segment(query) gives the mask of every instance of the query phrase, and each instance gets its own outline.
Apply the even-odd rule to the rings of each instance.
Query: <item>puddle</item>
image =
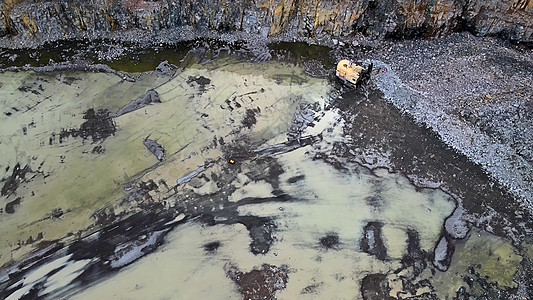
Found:
[[[422,251],[431,252],[440,235],[444,220],[454,210],[455,205],[448,195],[438,190],[426,189],[416,189],[404,176],[379,169],[373,172],[356,164],[346,163],[342,171],[323,161],[314,159],[314,148],[305,147],[276,157],[283,171],[279,178],[279,189],[290,196],[292,200],[285,202],[269,202],[258,204],[246,204],[238,207],[238,214],[242,216],[273,218],[276,227],[272,248],[264,255],[255,255],[250,252],[250,234],[243,225],[206,226],[193,222],[178,228],[169,235],[164,247],[130,267],[124,269],[111,280],[95,286],[79,295],[82,300],[114,293],[119,289],[132,298],[142,298],[156,292],[166,296],[176,293],[193,297],[216,294],[228,298],[235,297],[236,285],[223,273],[230,263],[246,273],[265,263],[274,266],[285,266],[289,269],[287,287],[275,294],[278,299],[292,299],[308,295],[321,298],[335,297],[345,299],[360,298],[360,282],[368,273],[386,273],[401,267],[401,260],[407,250],[407,230],[416,231],[420,237],[420,247]],[[384,258],[363,251],[361,244],[366,234],[365,226],[371,222],[378,222],[383,226],[381,237],[386,254]],[[259,195],[249,193],[273,193],[264,181],[250,181],[246,175],[238,174],[235,185],[240,188],[245,182],[246,192],[235,193],[230,197],[238,203],[240,194],[242,201]],[[173,284],[152,284],[141,274],[153,274],[156,270],[175,280]],[[321,241],[328,235],[335,235],[339,241],[333,247],[325,247]],[[205,244],[218,243],[215,251],[205,251]],[[324,150],[329,146],[325,142],[314,147]],[[324,118],[325,122],[331,121],[334,117]],[[334,129],[332,123],[323,127]],[[377,237],[368,244],[376,243]],[[216,280],[210,277],[219,274]]]
[[[429,253],[438,239],[444,218],[452,212],[454,205],[446,194],[435,190],[416,191],[404,177],[381,170],[374,174],[354,167],[354,171],[340,172],[324,162],[314,160],[305,153],[307,149],[303,148],[278,158],[285,171],[281,178],[281,189],[297,200],[284,203],[272,203],[244,205],[239,208],[239,214],[257,217],[274,217],[277,229],[274,235],[275,242],[269,252],[263,255],[254,255],[249,251],[250,237],[244,225],[228,225],[207,227],[195,222],[179,227],[168,236],[165,245],[153,254],[124,269],[107,282],[99,284],[81,294],[79,299],[91,299],[106,295],[120,295],[127,298],[140,299],[156,293],[162,297],[176,295],[196,298],[216,294],[224,298],[238,297],[233,283],[223,272],[229,263],[236,265],[240,270],[247,272],[264,263],[276,266],[286,265],[289,269],[289,278],[286,288],[275,295],[279,299],[293,299],[309,293],[316,297],[347,299],[358,298],[359,282],[368,272],[385,272],[401,266],[399,260],[406,250],[406,229],[417,230],[423,241],[421,247]],[[388,259],[383,261],[363,252],[360,246],[364,226],[370,221],[384,222],[383,239],[387,247]],[[328,249],[320,244],[320,239],[332,232],[339,236],[339,244],[333,249]],[[218,241],[221,245],[213,252],[206,251],[204,245]],[[383,198],[378,206],[368,203],[367,198],[379,196]],[[296,183],[287,183],[289,179],[304,174],[304,178]],[[152,276],[163,279],[154,284]]]
[[[157,297],[164,299],[245,298],[260,290],[254,297],[293,299],[305,297],[324,299],[358,299],[372,295],[402,297],[421,295],[451,298],[461,289],[474,296],[499,289],[510,291],[518,289],[516,277],[523,256],[509,241],[475,229],[465,239],[453,241],[454,252],[447,272],[438,271],[432,264],[435,248],[443,239],[445,221],[459,205],[452,196],[437,188],[415,187],[406,170],[430,170],[429,180],[474,178],[477,186],[468,190],[465,183],[455,185],[459,195],[476,195],[478,186],[489,186],[486,178],[462,165],[462,159],[434,141],[434,137],[420,127],[407,134],[393,126],[415,127],[409,120],[383,104],[376,92],[367,102],[355,101],[350,93],[335,105],[329,102],[332,85],[327,79],[308,76],[301,64],[317,60],[327,68],[331,62],[323,56],[327,49],[280,44],[270,46],[276,51],[295,53],[299,65],[278,61],[253,63],[224,56],[199,64],[192,58],[180,68],[168,65],[168,70],[133,73],[134,83],[114,74],[71,71],[40,73],[26,71],[0,73],[0,92],[5,95],[0,107],[0,176],[5,207],[0,214],[0,265],[4,265],[1,296],[37,296],[84,299],[113,298],[143,299]],[[118,60],[117,67],[134,72],[155,70],[157,59],[139,67]],[[420,136],[425,139],[414,158],[410,144]],[[371,144],[383,151],[379,159],[367,153]],[[477,205],[476,197],[465,201],[466,210]],[[402,171],[394,173],[385,167],[392,162]],[[453,170],[440,171],[440,163],[453,166]],[[486,192],[495,199],[499,189]],[[402,143],[390,145],[397,137],[403,138]]]
[[[0,166],[2,179],[10,176],[15,165],[28,166],[31,170],[7,199],[11,201],[17,197],[22,199],[13,214],[2,213],[2,250],[0,261],[4,263],[27,253],[26,240],[35,240],[37,236],[47,240],[60,239],[69,233],[84,230],[95,221],[90,217],[98,210],[113,205],[126,196],[124,188],[136,181],[166,182],[169,187],[176,185],[176,180],[190,173],[210,159],[218,159],[222,154],[220,145],[246,136],[252,144],[258,145],[287,131],[298,104],[325,97],[327,86],[326,81],[308,77],[300,70],[278,63],[250,64],[221,59],[200,69],[193,67],[180,71],[172,78],[153,72],[138,75],[134,84],[115,75],[102,73],[64,72],[41,74],[30,72],[7,72],[0,75],[1,90],[7,97],[3,102],[0,128],[2,160]],[[94,108],[115,112],[135,98],[142,97],[150,89],[159,94],[160,102],[112,119],[117,131],[107,138],[96,141],[71,136],[60,140],[60,131],[81,127],[85,111]],[[157,164],[157,158],[148,151],[143,143],[146,137],[159,142],[168,154],[165,162]],[[245,127],[242,123],[242,115],[249,109],[257,110],[255,123]],[[202,86],[188,79],[201,76],[209,78],[209,84]],[[51,217],[53,211],[59,209],[65,213],[57,218]],[[298,78],[298,85],[292,83],[293,78]]]

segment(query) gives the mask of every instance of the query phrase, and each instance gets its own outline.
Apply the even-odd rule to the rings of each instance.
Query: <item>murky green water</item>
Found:
[[[257,146],[287,131],[296,105],[325,97],[327,86],[325,81],[306,77],[301,70],[273,63],[257,64],[240,64],[220,59],[217,63],[201,68],[190,68],[170,77],[151,72],[138,75],[135,83],[126,82],[116,75],[100,73],[75,73],[67,72],[44,74],[29,72],[6,72],[1,75],[1,91],[9,97],[4,101],[0,118],[2,142],[0,146],[3,156],[0,165],[2,178],[8,177],[17,163],[30,167],[32,171],[7,201],[20,197],[22,201],[15,214],[3,214],[2,239],[2,262],[10,259],[10,252],[17,248],[19,243],[42,232],[46,240],[54,240],[87,227],[93,222],[90,217],[95,211],[115,203],[125,195],[124,186],[141,177],[159,182],[163,179],[170,184],[201,166],[208,158],[217,159],[222,153],[212,144],[214,139],[223,139],[227,143],[246,134]],[[91,108],[106,109],[113,112],[138,97],[142,97],[147,90],[154,90],[160,95],[162,103],[152,105],[114,119],[117,129],[115,135],[105,140],[95,141],[69,137],[59,142],[59,134],[63,129],[78,128],[84,121],[83,112]],[[148,136],[163,145],[168,154],[166,163],[149,172],[157,160],[144,146],[143,140]],[[252,130],[244,129],[237,133],[232,132],[241,127],[241,119],[248,108],[260,109],[260,116]],[[201,75],[210,78],[210,83],[203,87],[187,80]],[[57,207],[67,212],[61,219],[48,218]],[[99,145],[105,152],[100,155],[92,152]]]
[[[179,43],[173,46],[167,45],[150,49],[144,49],[140,46],[135,44],[118,44],[115,42],[104,40],[97,43],[91,43],[84,41],[59,41],[50,43],[42,46],[36,49],[27,49],[23,51],[8,49],[0,49],[1,68],[29,66],[36,67],[41,67],[56,63],[70,62],[79,60],[86,61],[92,64],[104,64],[109,66],[118,71],[130,72],[132,73],[153,71],[163,61],[167,61],[175,65],[179,65],[193,45],[203,42],[201,41],[187,42]]]
[[[419,231],[424,251],[431,251],[437,239],[444,219],[453,209],[454,205],[443,192],[428,190],[416,191],[404,177],[381,170],[374,174],[354,166],[354,171],[340,172],[324,162],[314,161],[305,153],[307,149],[303,148],[279,158],[286,172],[282,176],[283,182],[294,176],[306,175],[298,184],[283,184],[282,189],[291,195],[297,196],[300,201],[293,203],[274,203],[242,206],[239,211],[240,215],[275,216],[278,229],[275,235],[276,242],[268,254],[256,256],[249,252],[249,237],[246,229],[243,225],[206,227],[194,222],[178,229],[169,236],[168,243],[159,251],[120,273],[111,280],[95,286],[82,294],[79,298],[88,299],[125,292],[124,297],[140,299],[156,293],[162,297],[194,298],[212,295],[226,299],[237,297],[233,283],[223,273],[225,264],[232,262],[247,271],[265,262],[274,265],[287,265],[291,269],[287,289],[277,294],[279,299],[293,299],[301,297],[307,286],[318,286],[312,297],[352,299],[359,297],[360,281],[367,273],[384,272],[400,267],[399,261],[406,251],[405,229],[409,228]],[[385,224],[383,231],[390,260],[382,261],[360,250],[359,243],[363,235],[362,229],[369,220],[379,220]],[[332,232],[338,233],[340,244],[336,249],[324,249],[319,243],[319,239]],[[215,254],[206,254],[203,245],[218,240],[222,245]],[[375,195],[378,188],[383,202],[377,207],[370,205],[366,199]],[[255,186],[260,186],[258,190],[264,190],[263,183],[248,181],[247,186],[253,191]],[[153,277],[163,278],[155,283]]]
[[[342,118],[336,109],[325,110],[332,87],[327,80],[308,77],[299,65],[277,62],[252,63],[225,57],[203,65],[189,61],[186,68],[175,69],[171,75],[152,71],[169,53],[163,52],[146,63],[141,53],[137,62],[117,62],[110,65],[119,69],[137,72],[133,83],[113,74],[66,71],[46,73],[24,72],[5,72],[0,74],[0,91],[3,96],[0,108],[0,173],[5,187],[11,175],[16,185],[9,185],[3,198],[6,204],[19,199],[12,212],[6,207],[0,215],[0,264],[13,263],[44,246],[38,242],[59,240],[71,242],[109,224],[98,218],[105,211],[121,218],[159,204],[196,216],[212,212],[216,220],[225,221],[216,212],[235,205],[238,217],[267,218],[274,221],[273,242],[265,254],[255,254],[250,251],[251,236],[248,228],[242,223],[207,226],[196,218],[176,227],[157,250],[77,294],[80,299],[110,298],[141,299],[154,298],[163,299],[240,298],[239,289],[227,275],[230,264],[247,273],[263,264],[288,267],[288,285],[274,294],[279,299],[361,299],[362,279],[371,274],[385,274],[393,297],[407,296],[400,276],[413,271],[402,262],[408,251],[408,233],[415,232],[419,240],[418,251],[429,255],[422,259],[428,265],[417,278],[418,282],[431,281],[434,290],[423,284],[409,290],[414,296],[434,291],[443,299],[450,298],[465,284],[462,276],[474,265],[481,277],[504,288],[516,288],[513,277],[522,258],[508,241],[477,231],[457,245],[450,269],[446,272],[436,271],[431,264],[431,255],[441,236],[445,219],[454,211],[456,204],[451,196],[440,190],[414,187],[404,175],[381,169],[372,170],[332,155],[335,142],[345,141]],[[157,92],[161,101],[111,119],[116,129],[108,138],[59,137],[62,131],[84,127],[84,113],[91,109],[114,112],[150,90]],[[258,169],[264,158],[250,154],[255,150],[286,142],[289,128],[304,106],[315,104],[314,123],[302,133],[318,138],[314,144],[269,157],[265,169]],[[68,285],[88,261],[82,261],[52,278],[55,286]],[[148,137],[165,148],[165,160],[159,161],[142,143]],[[151,181],[157,186],[139,197],[132,197],[131,190]],[[30,169],[24,176],[12,176],[16,164]],[[385,250],[378,253],[364,250],[363,239],[372,250],[381,243]],[[327,236],[336,236],[336,242],[329,247],[320,242]],[[206,251],[205,244],[220,243],[216,251]],[[174,49],[174,58],[176,65],[185,56]],[[266,200],[287,194],[289,201]],[[377,231],[366,230],[370,226],[380,227]],[[228,164],[228,158],[236,160],[236,165]],[[268,199],[259,203],[250,199]]]

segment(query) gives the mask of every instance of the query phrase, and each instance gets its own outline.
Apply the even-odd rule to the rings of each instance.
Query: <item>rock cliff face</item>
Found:
[[[130,39],[142,39],[168,31],[175,33],[186,30],[196,35],[208,32],[242,32],[274,37],[297,39],[310,38],[318,41],[330,38],[354,38],[429,37],[440,36],[457,30],[468,30],[479,35],[501,35],[510,40],[531,43],[533,39],[533,0],[417,0],[413,1],[403,0],[325,0],[321,1],[315,0],[304,1],[298,0],[206,0],[202,1],[184,0],[88,0],[4,0],[0,16],[0,39],[2,46],[12,46],[69,38],[89,38],[113,36],[134,32]]]

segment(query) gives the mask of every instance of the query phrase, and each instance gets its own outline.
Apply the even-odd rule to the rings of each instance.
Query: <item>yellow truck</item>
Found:
[[[349,60],[344,59],[338,62],[336,70],[336,76],[348,83],[354,86],[363,81],[368,79],[372,70],[373,65],[371,63],[366,70],[364,67],[357,65]]]

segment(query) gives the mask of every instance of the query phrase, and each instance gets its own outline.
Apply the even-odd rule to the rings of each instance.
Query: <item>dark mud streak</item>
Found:
[[[377,194],[375,195],[369,196],[365,198],[365,201],[368,206],[369,204],[369,206],[379,210],[381,208],[382,208],[385,203],[385,200],[381,195]]]
[[[250,300],[255,299],[259,300],[270,299],[276,299],[275,294],[278,290],[284,290],[289,279],[288,273],[289,273],[287,265],[279,267],[272,265],[264,264],[259,268],[257,268],[247,273],[244,273],[235,266],[230,265],[226,267],[226,275],[236,284],[243,299]]]
[[[250,168],[251,171],[247,172],[246,174],[250,179],[255,181],[259,181],[263,180],[272,185],[273,189],[278,191],[279,187],[279,176],[285,172],[282,166],[275,159],[268,157],[260,157],[255,159],[254,163],[257,165],[257,168]]]
[[[194,215],[198,215],[203,223],[209,226],[220,224],[230,225],[235,224],[243,224],[248,230],[251,238],[250,251],[256,255],[267,253],[275,240],[274,233],[277,227],[274,218],[253,216],[243,216],[239,215],[238,210],[240,206],[266,203],[296,201],[298,200],[280,190],[275,189],[274,197],[256,198],[248,197],[236,202],[229,202],[228,197],[235,189],[231,184],[226,184],[225,181],[232,182],[240,171],[240,166],[237,164],[228,164],[229,172],[218,175],[211,173],[211,179],[217,182],[221,189],[216,193],[207,198],[220,197],[221,202],[224,203],[224,209],[212,209],[213,204],[205,197],[196,195],[193,193],[181,196],[187,198],[193,197],[199,201],[194,204],[196,207],[184,207],[175,209],[190,211],[195,211]],[[253,180],[264,180],[268,182],[273,186],[279,186],[279,175],[284,172],[280,165],[272,158],[261,158],[253,161],[256,166],[251,172],[246,174]]]
[[[390,289],[386,274],[371,274],[364,277],[361,283],[361,292],[363,299],[368,300],[392,300],[396,299],[389,295]]]
[[[338,171],[347,172],[349,171],[349,167],[348,169],[345,164],[338,160],[335,156],[329,155],[325,153],[316,153],[313,158],[313,160],[321,160],[326,163],[330,165]],[[335,154],[335,148],[336,150],[335,144],[332,151],[332,154]]]
[[[10,272],[6,281],[0,282],[0,299],[5,299],[16,290],[22,287],[22,284],[18,284],[31,272],[31,268],[37,265],[42,265],[49,261],[50,256],[62,251],[64,245],[56,241],[50,241],[48,242],[42,242],[42,250],[36,252],[32,256],[28,257],[18,264],[18,268],[15,269]]]
[[[199,91],[202,93],[206,91],[212,80],[203,76],[199,75],[200,76],[194,76],[196,77],[189,76],[186,82],[190,85],[193,86],[193,82],[194,83],[199,86]]]
[[[95,146],[91,151],[92,154],[101,154],[105,153],[105,148],[103,146],[99,145]]]
[[[309,285],[302,289],[300,293],[302,295],[314,294],[318,294],[320,287],[324,284],[322,283],[318,283],[310,285]]]
[[[222,245],[219,241],[216,241],[208,243],[203,246],[205,251],[209,253],[213,253],[217,251],[221,246]]]
[[[257,108],[251,109],[247,109],[245,113],[245,115],[241,123],[249,129],[251,129],[257,122],[256,115],[260,113],[260,110],[258,106]]]
[[[91,108],[85,112],[83,117],[86,121],[82,123],[79,129],[74,129],[62,130],[59,135],[59,143],[63,143],[63,139],[70,137],[80,137],[85,140],[91,138],[93,143],[107,138],[115,134],[117,130],[114,120],[112,118],[112,114],[106,109],[101,109],[95,110]],[[55,136],[53,133],[49,140],[51,145],[55,142]]]
[[[5,207],[5,211],[6,213],[11,214],[15,213],[15,207],[19,206],[21,202],[22,197],[17,197],[16,199],[12,201],[7,203]]]
[[[289,195],[282,192],[281,193],[273,197],[258,198],[256,197],[247,197],[240,200],[239,200],[237,205],[239,206],[251,204],[271,203],[272,202],[281,202],[296,201],[296,199]]]
[[[420,237],[418,232],[412,229],[407,229],[407,253],[403,257],[401,261],[404,269],[408,267],[413,267],[413,278],[421,274],[423,270],[427,267],[427,262],[429,258],[428,253],[421,248],[420,241]]]
[[[263,157],[247,161],[253,165],[246,174],[251,180],[258,181],[264,180],[269,183],[274,187],[273,197],[257,198],[250,197],[242,199],[237,202],[230,202],[228,198],[236,189],[231,183],[236,179],[237,174],[242,172],[240,163],[231,164],[227,164],[225,170],[218,174],[214,173],[204,173],[202,180],[212,180],[216,182],[220,190],[213,194],[211,194],[207,197],[198,195],[190,191],[176,196],[180,199],[196,199],[196,201],[190,203],[179,201],[179,205],[174,209],[184,212],[189,212],[194,216],[199,216],[199,220],[209,226],[220,224],[242,224],[248,229],[251,240],[250,251],[256,255],[267,253],[275,240],[274,234],[277,229],[274,218],[254,216],[241,216],[238,212],[239,207],[245,205],[255,205],[265,203],[300,201],[285,193],[279,189],[279,177],[284,171],[282,167],[277,163],[275,159],[268,157]],[[220,201],[215,204],[208,199],[218,198]],[[218,204],[223,204],[223,208],[218,208]],[[247,158],[241,157],[238,161],[246,159]]]
[[[287,183],[292,184],[293,184],[300,181],[305,179],[305,175],[299,175],[292,177],[288,179],[287,178]]]
[[[382,229],[383,225],[381,222],[373,221],[368,223],[363,229],[363,236],[360,243],[361,250],[364,252],[374,256],[380,260],[388,260],[387,250],[382,237]]]
[[[273,219],[268,217],[248,216],[236,216],[228,220],[217,222],[212,222],[213,225],[218,224],[224,224],[228,225],[235,224],[239,223],[244,225],[247,229],[252,240],[250,244],[250,252],[255,255],[264,254],[268,253],[272,244],[273,244],[275,239],[273,234],[277,227]]]
[[[32,172],[32,171],[29,165],[25,165],[22,169],[19,162],[14,167],[11,175],[6,178],[2,179],[4,183],[1,190],[1,195],[9,197],[11,195],[15,194],[18,187],[26,178],[27,173]]]
[[[53,295],[43,295],[49,298],[67,298],[81,289],[100,281],[115,273],[123,267],[132,263],[141,257],[153,252],[162,244],[167,233],[172,229],[187,221],[187,217],[181,221],[170,223],[175,217],[175,212],[159,210],[159,212],[140,212],[104,228],[97,233],[85,237],[65,247],[60,243],[54,243],[50,246],[42,245],[46,247],[43,252],[26,260],[19,265],[15,272],[10,273],[8,281],[2,282],[0,286],[8,287],[24,278],[36,268],[58,258],[71,254],[70,262],[86,259],[93,260],[84,269],[82,273],[60,291],[55,290]],[[122,255],[132,255],[131,249],[141,246],[140,252],[125,260],[123,264],[117,262],[122,259]],[[0,291],[0,298],[5,298],[18,288],[6,288]],[[45,286],[37,285],[34,287],[41,297]],[[146,243],[154,233],[158,233],[153,243]],[[52,272],[57,272],[66,265],[62,265]],[[43,282],[54,273],[48,273]]]

